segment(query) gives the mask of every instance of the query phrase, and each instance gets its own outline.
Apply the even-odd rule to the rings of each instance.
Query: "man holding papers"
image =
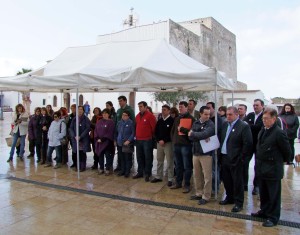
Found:
[[[202,106],[200,109],[200,119],[194,122],[192,129],[188,134],[190,140],[193,141],[193,161],[194,171],[195,195],[191,196],[190,200],[199,200],[198,205],[204,205],[210,200],[212,188],[212,151],[206,152],[203,150],[203,146],[199,142],[204,139],[204,142],[208,143],[213,140],[209,140],[215,133],[215,127],[214,123],[210,119],[210,109],[206,106]]]
[[[170,189],[175,189],[182,188],[183,174],[184,172],[184,180],[183,193],[187,193],[190,192],[190,180],[192,173],[192,144],[188,137],[188,133],[190,130],[194,121],[194,117],[188,112],[188,103],[185,101],[181,101],[179,104],[179,109],[180,115],[174,121],[173,126],[171,130],[171,137],[173,145],[173,149],[175,158],[176,168],[175,167],[176,173],[176,183]]]

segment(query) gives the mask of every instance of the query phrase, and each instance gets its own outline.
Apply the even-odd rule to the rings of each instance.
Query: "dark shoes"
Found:
[[[244,207],[236,205],[232,208],[231,212],[232,212],[236,213],[241,211],[243,208]]]
[[[208,201],[204,199],[200,199],[198,203],[198,205],[204,205],[208,203]]]
[[[267,227],[273,227],[277,225],[277,224],[268,219],[264,222],[263,222],[262,226]]]
[[[118,168],[114,169],[114,172],[118,172],[121,171],[121,168],[117,167]]]
[[[190,187],[188,186],[184,186],[182,193],[189,193],[190,191]]]
[[[10,158],[6,161],[9,163],[12,162],[12,158]]]
[[[132,177],[134,179],[142,178],[144,176],[140,174],[137,174]]]
[[[258,187],[254,187],[252,191],[252,195],[258,195],[259,193],[259,188]]]
[[[31,158],[35,156],[33,154],[29,154],[27,157],[27,158]]]
[[[193,195],[190,197],[190,200],[200,200],[203,198],[201,196]]]
[[[155,178],[151,180],[151,184],[152,183],[162,182],[162,180],[157,178]]]
[[[252,218],[253,217],[260,218],[264,218],[265,220],[266,217],[260,209],[259,211],[255,213],[251,213]]]
[[[76,167],[76,165],[74,163],[69,167],[72,168]]]
[[[97,166],[93,165],[91,168],[91,170],[97,170],[99,168]],[[72,166],[71,165],[71,167],[72,167]]]
[[[145,177],[145,182],[149,182],[150,181],[150,177],[148,176]]]
[[[37,159],[36,163],[37,162],[38,164],[41,160],[42,159]]]
[[[171,189],[175,189],[182,188],[180,185],[176,184],[173,185],[169,188]]]
[[[126,175],[122,172],[118,172],[117,176],[121,176]]]
[[[248,190],[248,186],[244,186],[244,191],[247,192]]]
[[[230,201],[226,199],[224,200],[219,202],[220,205],[235,204],[234,203],[233,201]]]
[[[167,186],[170,187],[173,185],[172,182],[173,181],[168,181]]]

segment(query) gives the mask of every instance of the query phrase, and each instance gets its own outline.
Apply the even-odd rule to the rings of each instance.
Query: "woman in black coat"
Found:
[[[89,134],[91,129],[90,128],[91,123],[88,117],[84,115],[84,110],[83,106],[78,106],[79,127],[79,136],[76,136],[76,117],[72,119],[72,123],[71,123],[69,132],[70,136],[70,140],[72,143],[72,151],[77,154],[78,149],[77,148],[77,138],[79,141],[79,163],[80,171],[85,171],[86,169],[86,163],[87,157],[86,153],[91,151],[90,138]]]
[[[281,115],[279,115],[285,127],[291,150],[291,155],[289,161],[289,163],[293,163],[295,154],[294,141],[297,137],[297,131],[299,127],[299,121],[298,117],[295,113],[295,111],[294,106],[288,103],[284,105],[280,114]]]
[[[36,148],[38,152],[40,148],[41,154],[41,159],[38,158],[37,162],[41,162],[41,164],[45,164],[46,159],[47,155],[48,143],[48,131],[51,124],[52,120],[51,116],[49,116],[46,108],[44,107],[42,108],[41,109],[41,114],[38,118],[36,124]]]

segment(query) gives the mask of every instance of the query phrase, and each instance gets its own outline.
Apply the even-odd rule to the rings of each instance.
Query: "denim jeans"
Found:
[[[137,140],[136,143],[137,162],[138,164],[138,174],[141,175],[149,176],[149,178],[152,174],[153,160],[153,143],[152,139],[148,140]]]
[[[24,151],[25,147],[25,141],[26,135],[19,136],[19,131],[16,133],[14,133],[12,139],[13,137],[12,144],[10,154],[10,159],[13,159],[13,157],[15,150],[18,138],[20,138],[20,157],[24,157],[25,149]]]
[[[61,145],[57,146],[48,146],[47,157],[47,162],[50,163],[52,162],[52,154],[54,150],[56,151],[57,163],[62,163],[62,159],[61,155],[62,153],[62,149]]]
[[[192,160],[192,145],[174,145],[174,153],[176,165],[176,184],[180,186],[182,185],[183,177],[183,173],[184,175],[184,186],[190,187],[190,181],[192,174],[193,167]]]

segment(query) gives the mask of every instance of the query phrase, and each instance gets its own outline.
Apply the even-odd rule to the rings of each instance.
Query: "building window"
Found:
[[[232,49],[230,45],[229,48],[229,55],[232,56]]]
[[[53,100],[53,107],[57,107],[57,97],[58,96],[54,95]]]
[[[46,105],[46,99],[43,99],[42,102],[43,106]]]

